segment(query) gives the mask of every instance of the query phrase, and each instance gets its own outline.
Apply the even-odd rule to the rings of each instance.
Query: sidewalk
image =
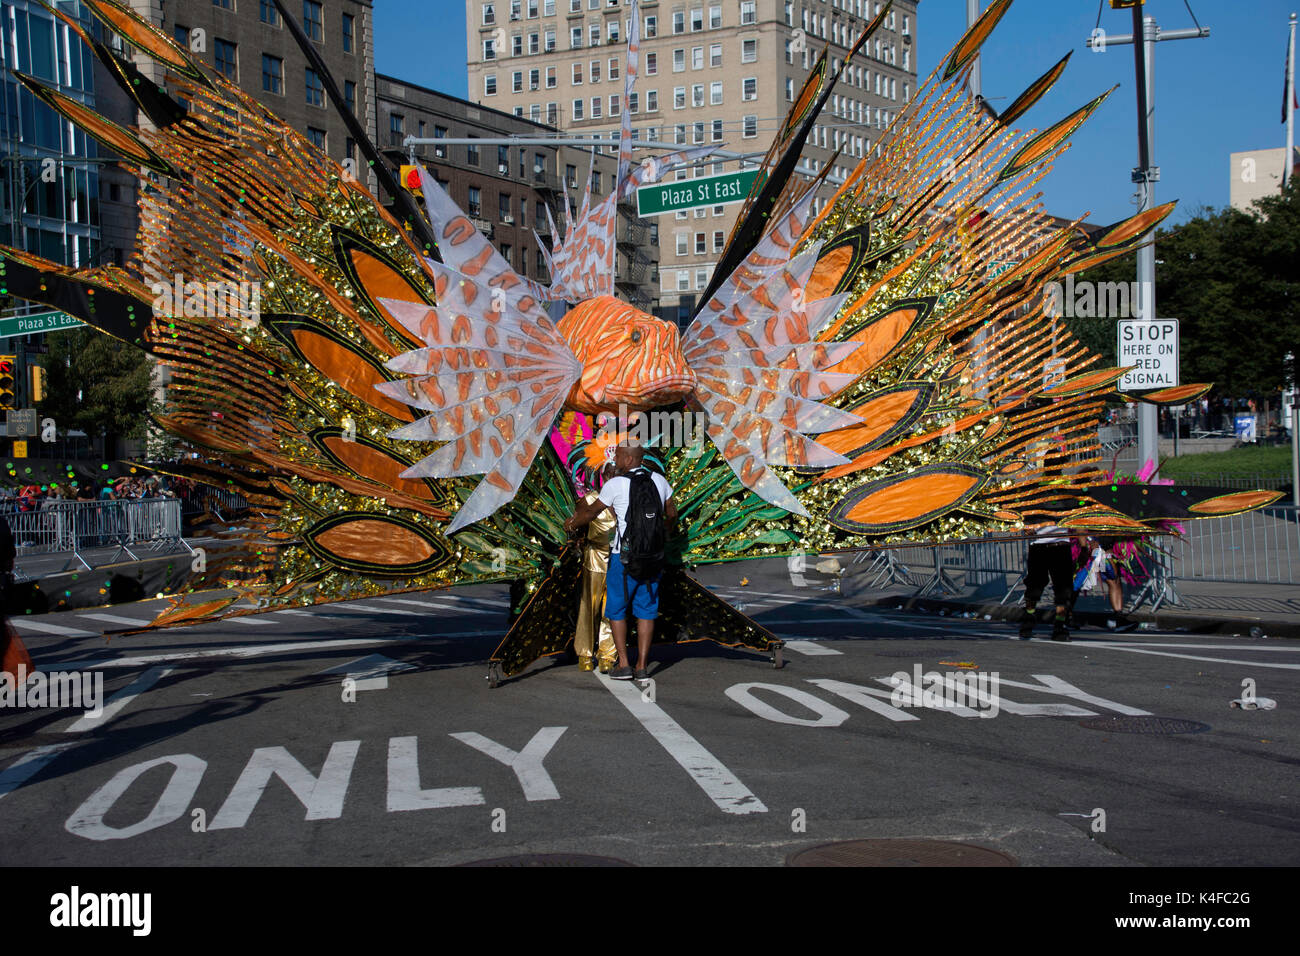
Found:
[[[1148,606],[1129,614],[1129,618],[1161,630],[1185,630],[1192,633],[1249,635],[1258,627],[1260,636],[1300,638],[1300,585],[1221,583],[1190,580],[1174,580],[1177,604],[1165,603],[1154,614]],[[1008,622],[1018,621],[1023,611],[1023,590],[1019,589],[1004,603],[1000,603],[1016,579],[1007,575],[983,573],[984,583],[967,583],[964,571],[954,571],[942,587],[935,588],[927,597],[916,597],[917,590],[934,575],[930,568],[914,569],[910,581],[871,586],[877,575],[867,564],[849,565],[841,561],[845,568],[841,581],[842,593],[851,604],[898,607],[940,614],[970,614]],[[1097,593],[1082,596],[1074,609],[1077,625],[1105,629],[1107,618],[1113,616],[1107,601]],[[1038,606],[1040,615],[1048,613],[1052,599],[1049,586]],[[1126,591],[1126,602],[1137,595]]]

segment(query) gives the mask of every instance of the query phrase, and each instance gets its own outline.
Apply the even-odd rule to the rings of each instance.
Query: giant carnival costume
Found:
[[[643,184],[709,156],[706,146],[632,162],[630,115],[623,111],[616,186],[597,204],[588,188],[547,260],[549,286],[517,274],[422,167],[422,211],[345,107],[324,65],[281,0],[281,16],[323,81],[390,206],[284,122],[134,13],[111,0],[82,0],[104,26],[167,69],[167,91],[52,8],[94,51],[149,121],[124,129],[29,76],[18,77],[33,94],[123,158],[142,180],[137,251],[126,265],[73,270],[14,249],[0,249],[8,293],[51,305],[151,354],[171,372],[160,425],[205,455],[194,476],[242,492],[260,516],[233,530],[243,545],[213,576],[264,607],[301,605],[377,593],[496,581],[515,583],[516,617],[491,663],[492,684],[573,641],[582,582],[582,547],[561,529],[576,503],[575,460],[600,461],[597,422],[629,429],[640,412],[681,411],[703,417],[701,440],[650,434],[680,510],[658,637],[779,650],[780,640],[693,580],[690,567],[770,556],[957,540],[1044,523],[1138,537],[1159,531],[1156,522],[1232,514],[1272,503],[1277,492],[1220,493],[1104,483],[1097,429],[1107,399],[1179,405],[1210,388],[1193,384],[1135,396],[1114,391],[1124,368],[1107,368],[1044,307],[1046,285],[1132,250],[1172,211],[1169,203],[1093,232],[1048,218],[1036,186],[1107,93],[1038,131],[1013,128],[1066,69],[1062,58],[998,115],[966,88],[972,61],[1011,3],[994,0],[831,197],[829,185],[794,174],[804,145],[842,70],[889,14],[889,4],[866,26],[842,65],[821,53],[769,148],[698,307],[684,332],[614,297],[616,205]],[[259,315],[192,314],[184,296],[161,295],[180,275],[186,283],[256,283]],[[176,605],[158,617],[157,626],[237,612],[239,598]],[[638,77],[639,14],[632,4],[624,102]]]

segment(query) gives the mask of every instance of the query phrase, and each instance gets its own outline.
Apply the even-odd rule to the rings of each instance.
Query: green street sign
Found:
[[[708,206],[724,205],[743,201],[749,193],[758,174],[757,169],[714,176],[644,186],[637,189],[637,215],[643,218],[676,211]]]
[[[0,338],[20,335],[37,334],[63,329],[82,326],[87,324],[64,312],[58,310],[21,316],[0,317]]]

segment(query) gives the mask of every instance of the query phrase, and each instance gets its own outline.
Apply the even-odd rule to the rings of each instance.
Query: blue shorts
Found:
[[[625,575],[620,553],[611,553],[606,578],[605,616],[611,620],[626,620],[630,603],[633,617],[642,620],[655,620],[659,613],[659,579],[640,581]]]

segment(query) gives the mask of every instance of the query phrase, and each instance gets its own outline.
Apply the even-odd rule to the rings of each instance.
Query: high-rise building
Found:
[[[1230,153],[1229,193],[1231,206],[1243,212],[1251,213],[1256,200],[1281,194],[1283,180],[1285,147]],[[1292,155],[1292,172],[1300,171],[1300,148]]]
[[[592,170],[592,155],[578,147],[546,143],[559,133],[551,127],[380,74],[376,78],[376,97],[380,135],[376,144],[397,162],[399,152],[424,164],[519,274],[549,284],[550,278],[536,243],[539,237],[549,250],[559,238],[552,234],[547,212],[560,230],[564,228],[563,198],[567,190],[571,214],[581,200],[587,174],[592,173],[592,204],[605,199],[615,180],[616,156],[598,155]],[[626,301],[651,312],[657,292],[657,237],[653,226],[636,219],[624,203],[616,225],[618,294]],[[483,145],[471,142],[421,144],[408,149],[403,146],[407,139],[485,140]],[[491,141],[518,138],[519,144]]]
[[[641,46],[640,71],[634,96],[624,104],[623,66],[630,27],[630,0],[466,0],[467,50],[470,98],[484,105],[559,127],[571,135],[616,141],[624,109],[630,111],[635,139],[670,145],[713,144],[739,155],[668,174],[681,179],[733,171],[748,158],[762,158],[822,48],[828,47],[835,68],[882,4],[876,0],[641,0],[639,6]],[[829,182],[840,181],[871,149],[916,89],[916,1],[899,0],[878,33],[844,72],[804,152],[805,167],[818,172],[841,150]],[[732,227],[739,204],[687,209],[659,215],[661,303],[667,310],[688,311],[707,283]]]

